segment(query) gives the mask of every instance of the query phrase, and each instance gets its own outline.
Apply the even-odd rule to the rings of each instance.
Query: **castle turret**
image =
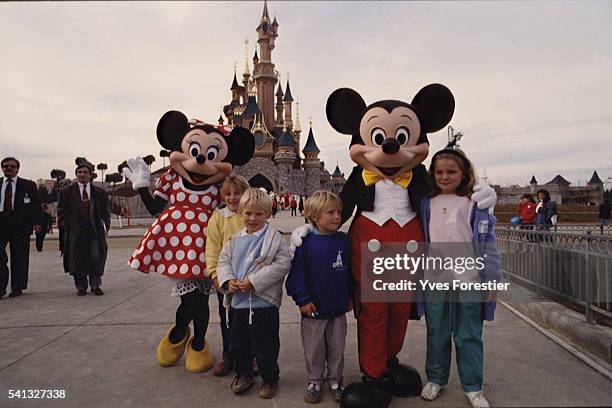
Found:
[[[537,181],[534,174],[532,177],[529,183],[530,185],[530,193],[533,195],[535,195],[537,190]]]
[[[276,97],[276,117],[275,126],[278,127],[283,127],[284,120],[283,115],[283,99],[284,93],[283,93],[280,81],[280,74],[279,76],[279,82],[277,90],[275,95]]]
[[[312,129],[312,121],[311,123],[306,143],[302,151],[305,157],[303,163],[303,167],[306,174],[305,181],[305,194],[308,196],[321,188],[320,171],[321,173],[321,164],[318,156],[320,151],[315,141]]]
[[[274,157],[278,167],[278,173],[279,177],[278,181],[280,192],[289,192],[293,190],[292,185],[292,179],[293,165],[296,159],[296,155],[294,151],[294,142],[289,130],[285,127],[281,136],[278,142],[278,149]]]
[[[264,122],[268,129],[273,129],[275,124],[274,115],[274,88],[277,81],[274,70],[274,65],[271,59],[271,53],[274,48],[274,42],[277,35],[278,23],[277,21],[273,24],[269,17],[267,5],[267,1],[264,1],[264,8],[260,22],[256,30],[258,34],[258,40],[260,55],[260,60],[255,64],[253,76],[257,87],[258,103],[264,117]]]

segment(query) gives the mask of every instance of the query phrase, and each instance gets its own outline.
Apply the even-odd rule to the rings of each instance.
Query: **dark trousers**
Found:
[[[10,264],[11,286],[11,291],[18,293],[27,288],[28,278],[29,256],[29,249],[30,245],[29,238],[29,234],[21,232],[15,232],[4,223],[0,223],[0,295],[6,294],[6,290],[8,285],[9,275],[8,256],[6,251],[7,243],[10,250]]]
[[[77,290],[86,290],[89,282],[89,286],[92,290],[101,286],[102,279],[101,276],[102,271],[99,265],[102,261],[102,256],[99,241],[92,236],[82,239],[84,240],[80,243],[81,248],[85,249],[86,256],[79,262],[83,264],[78,270],[72,271]]]
[[[278,358],[280,345],[279,334],[279,309],[275,307],[253,309],[252,323],[249,325],[249,309],[233,309],[233,316],[231,324],[230,345],[230,351],[235,363],[236,374],[246,377],[253,377],[252,361],[255,356],[260,375],[265,382],[277,382],[279,378]]]
[[[43,245],[47,232],[43,227],[40,232],[36,234],[36,248],[38,252],[41,252],[43,249]]]
[[[291,208],[291,216],[297,216],[297,209],[295,208]]]
[[[226,309],[223,305],[223,301],[224,295],[217,291],[218,306],[219,304],[218,311],[220,320],[220,324],[223,346],[223,354],[222,354],[224,358],[230,358],[230,327],[228,327],[226,315]],[[229,307],[229,322],[231,323],[233,315],[233,309]]]

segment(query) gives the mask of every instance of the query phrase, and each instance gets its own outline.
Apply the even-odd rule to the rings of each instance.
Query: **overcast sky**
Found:
[[[347,175],[353,165],[348,156],[349,137],[337,134],[325,120],[325,101],[335,88],[348,86],[360,92],[367,104],[382,99],[410,100],[424,86],[435,81],[447,85],[454,94],[457,106],[451,124],[465,134],[461,145],[482,175],[485,168],[490,182],[526,184],[534,173],[539,182],[546,182],[559,173],[575,184],[584,184],[596,169],[604,182],[612,173],[612,1],[488,2],[269,2],[270,17],[277,16],[280,27],[272,59],[285,81],[289,70],[292,94],[299,102],[304,136],[311,116],[315,138],[328,169],[332,172],[337,162]],[[0,3],[0,156],[15,155],[22,161],[21,177],[48,178],[51,168],[62,168],[72,175],[75,156],[84,156],[94,163],[107,162],[110,170],[127,157],[160,153],[154,130],[163,112],[175,109],[206,121],[216,121],[222,105],[229,103],[234,64],[238,62],[238,74],[244,70],[244,38],[249,40],[249,61],[253,54],[263,2],[176,2],[92,3],[37,2],[33,3]],[[429,136],[432,153],[446,144],[446,129]],[[162,164],[158,156],[154,169]]]

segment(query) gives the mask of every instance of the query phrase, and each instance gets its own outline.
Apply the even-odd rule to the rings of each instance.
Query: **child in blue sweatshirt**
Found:
[[[325,381],[325,370],[327,365],[327,380],[334,400],[339,402],[343,389],[342,382],[345,342],[347,327],[346,314],[351,308],[349,300],[349,245],[346,235],[337,231],[340,225],[342,202],[336,195],[328,191],[318,191],[306,200],[304,210],[306,218],[315,226],[315,232],[304,238],[303,245],[297,248],[292,263],[292,267],[286,282],[287,292],[299,307],[301,315],[301,335],[309,381],[304,398],[307,403],[319,403],[322,398],[321,389]]]

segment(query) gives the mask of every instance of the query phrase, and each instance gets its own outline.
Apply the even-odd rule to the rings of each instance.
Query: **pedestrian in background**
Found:
[[[33,181],[18,177],[20,162],[15,157],[6,157],[0,163],[4,176],[0,180],[0,299],[6,294],[9,276],[8,257],[6,251],[7,243],[10,249],[10,260],[11,292],[9,297],[16,297],[21,295],[23,290],[27,289],[28,279],[30,237],[33,231],[37,233],[40,229],[39,223],[41,211],[41,204],[37,187]]]

